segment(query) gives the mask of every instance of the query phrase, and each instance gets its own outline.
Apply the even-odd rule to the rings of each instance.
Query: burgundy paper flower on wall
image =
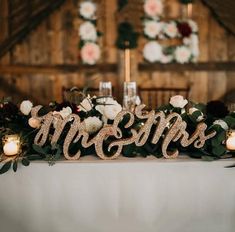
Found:
[[[186,22],[180,22],[182,23],[178,23],[177,27],[178,27],[179,32],[182,36],[183,37],[188,37],[192,34],[192,30],[188,23]]]
[[[211,101],[207,103],[206,110],[207,114],[209,114],[217,118],[223,118],[228,115],[229,112],[227,107],[226,106],[223,102],[216,100],[218,101]]]

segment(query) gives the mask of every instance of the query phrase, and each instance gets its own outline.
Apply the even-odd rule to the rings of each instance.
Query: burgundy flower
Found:
[[[229,112],[228,109],[224,103],[220,101],[216,100],[217,101],[211,101],[207,103],[206,110],[207,114],[209,114],[217,118],[223,118],[228,115]]]
[[[7,117],[11,117],[17,115],[18,111],[18,107],[14,104],[10,102],[6,103],[4,103],[1,108],[1,109],[3,116]]]
[[[180,33],[183,37],[188,37],[192,34],[192,30],[188,23],[186,22],[181,22],[180,24],[179,22],[177,26]]]

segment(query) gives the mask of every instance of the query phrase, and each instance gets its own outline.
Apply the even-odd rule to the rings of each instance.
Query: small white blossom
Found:
[[[41,125],[41,121],[35,118],[31,117],[28,121],[29,126],[33,128],[39,128]]]
[[[104,105],[98,105],[94,108],[98,111],[106,118],[111,120],[115,120],[114,119],[117,115],[122,109],[121,105],[115,100],[111,98],[107,98],[107,99]]]
[[[65,118],[72,114],[72,109],[69,107],[63,107],[63,108],[59,113],[64,120]]]
[[[87,112],[91,110],[92,110],[93,105],[91,99],[88,97],[84,99],[83,100],[78,107],[78,110],[81,111]]]
[[[20,111],[25,115],[29,115],[32,109],[33,105],[31,101],[27,100],[23,101],[22,102],[20,105]]]
[[[224,130],[228,130],[229,128],[227,124],[224,120],[220,119],[216,120],[213,122],[213,125],[217,125],[221,126]]]
[[[188,104],[188,100],[186,99],[184,99],[184,97],[180,95],[176,95],[170,98],[170,103],[173,107],[178,108],[183,108]]]
[[[102,122],[98,117],[94,116],[93,117],[89,117],[84,120],[86,131],[90,134],[92,134],[98,131],[102,126]]]
[[[197,117],[196,121],[199,122],[203,120],[204,118],[204,116],[202,112],[198,109],[194,107],[190,107],[192,108],[189,108],[188,112],[191,116],[194,112],[199,111],[200,113],[201,114]]]

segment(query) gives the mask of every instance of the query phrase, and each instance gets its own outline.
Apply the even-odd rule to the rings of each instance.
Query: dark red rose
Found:
[[[188,23],[186,22],[181,22],[180,24],[179,22],[177,26],[180,33],[183,37],[188,37],[192,34],[192,30]]]
[[[223,118],[228,115],[229,111],[225,104],[222,102],[217,100],[215,101],[211,101],[207,103],[206,110],[207,114],[217,118]]]

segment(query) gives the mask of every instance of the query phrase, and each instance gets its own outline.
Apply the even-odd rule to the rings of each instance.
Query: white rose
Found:
[[[144,34],[150,38],[156,38],[156,36],[158,36],[161,31],[162,27],[162,23],[156,22],[158,21],[150,20],[152,21],[148,20],[144,22]]]
[[[191,51],[185,46],[180,46],[176,48],[175,53],[175,58],[177,62],[183,64],[188,62],[191,56]]]
[[[87,19],[93,19],[96,11],[96,5],[93,3],[89,1],[83,1],[80,5],[80,7],[79,12],[81,16]]]
[[[78,107],[79,110],[82,111],[87,112],[91,110],[92,110],[93,105],[90,98],[86,97],[88,98],[83,99],[83,100]]]
[[[144,58],[148,61],[152,63],[157,61],[161,61],[160,60],[162,56],[162,48],[160,44],[154,41],[150,41],[152,42],[149,42],[144,46],[143,53]]]
[[[92,134],[98,131],[102,126],[102,122],[98,117],[92,116],[94,117],[89,117],[84,120],[86,131],[90,134]]]
[[[25,115],[29,115],[32,109],[33,105],[31,101],[27,100],[23,101],[20,105],[20,111]]]
[[[59,113],[64,120],[65,118],[72,114],[72,109],[69,107],[63,107],[63,108]]]
[[[105,103],[104,105],[98,105],[94,108],[102,114],[105,118],[113,120],[122,109],[122,107],[118,102],[111,98],[108,98]]]
[[[95,26],[90,22],[85,22],[81,24],[79,28],[79,34],[82,40],[95,41],[97,40],[97,32]]]
[[[183,96],[179,95],[176,95],[170,98],[170,103],[173,107],[178,108],[183,108],[188,104],[188,100],[184,99]]]
[[[82,47],[81,52],[81,57],[84,63],[86,63],[90,65],[94,65],[99,59],[101,55],[100,47],[97,44],[89,42],[90,43],[87,43]]]
[[[166,23],[164,27],[164,31],[167,36],[171,38],[175,38],[178,34],[178,30],[177,26],[175,22],[169,22],[171,23]]]
[[[35,118],[31,117],[28,121],[29,126],[33,128],[38,128],[42,125],[41,124],[40,120],[39,120]]]
[[[201,116],[200,114],[196,120],[198,122],[202,121],[204,118],[204,116],[202,112],[198,109],[194,107],[190,107],[192,108],[189,108],[188,112],[191,116],[194,112],[199,111],[200,111]]]
[[[192,32],[198,32],[198,26],[196,22],[192,20],[188,20],[188,23],[191,28]]]
[[[144,10],[145,14],[146,14],[154,18],[161,15],[163,11],[163,4],[161,0],[145,0],[144,6]]]
[[[221,126],[224,130],[228,130],[229,128],[227,124],[224,120],[218,119],[219,120],[215,120],[213,123],[213,125],[217,125]]]

